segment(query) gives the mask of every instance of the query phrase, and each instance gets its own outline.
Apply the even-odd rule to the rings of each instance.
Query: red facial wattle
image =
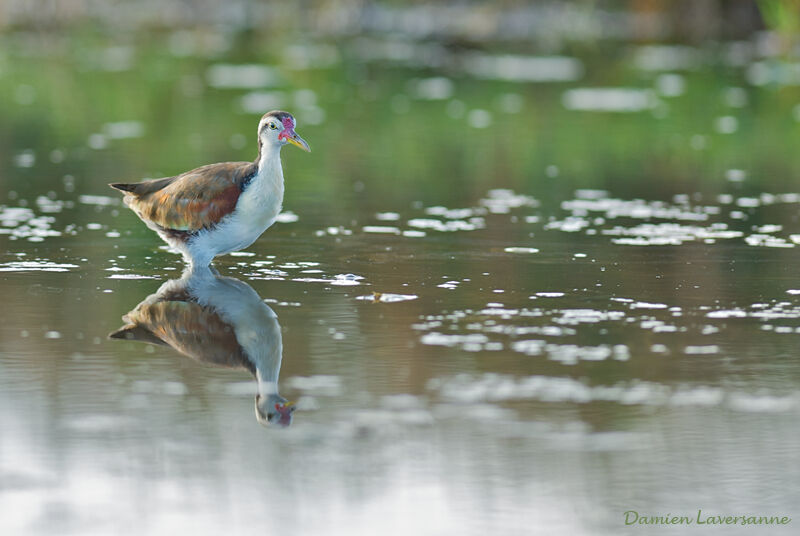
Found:
[[[278,141],[284,141],[297,147],[305,151],[310,152],[310,148],[307,142],[300,137],[295,131],[295,123],[294,119],[290,117],[286,117],[282,121],[284,128],[278,135]]]
[[[293,138],[298,135],[294,132],[295,124],[294,119],[290,117],[286,117],[281,121],[285,129],[278,134],[278,140]]]

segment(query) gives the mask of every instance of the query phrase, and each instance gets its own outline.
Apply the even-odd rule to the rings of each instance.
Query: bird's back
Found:
[[[125,193],[125,203],[138,214],[143,221],[155,224],[159,229],[186,232],[193,232],[216,225],[220,220],[233,211],[241,193],[258,170],[254,162],[230,162],[208,165],[192,170],[177,176],[134,183],[114,183],[109,186]]]

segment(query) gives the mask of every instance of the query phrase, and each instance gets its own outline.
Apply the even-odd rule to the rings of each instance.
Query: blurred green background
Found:
[[[285,155],[291,175],[286,204],[321,201],[353,198],[353,203],[407,206],[410,201],[466,203],[495,185],[557,198],[578,187],[607,188],[619,194],[661,197],[688,190],[723,191],[733,170],[745,171],[752,191],[791,188],[799,171],[800,67],[797,58],[798,1],[496,2],[492,3],[320,1],[292,2],[48,2],[0,1],[0,195],[26,197],[51,190],[62,196],[64,176],[75,192],[106,194],[105,182],[171,175],[213,161],[250,160],[255,156],[255,125],[262,112],[276,107],[292,111],[315,150],[313,158]],[[346,202],[340,208],[345,215],[354,209]]]

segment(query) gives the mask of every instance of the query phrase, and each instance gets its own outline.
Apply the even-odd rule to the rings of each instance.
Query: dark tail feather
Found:
[[[173,182],[177,177],[167,177],[165,178],[157,179],[134,183],[113,183],[109,184],[110,187],[137,196],[142,196],[161,190]]]
[[[125,192],[134,192],[135,188],[135,184],[119,183],[110,183],[109,186],[114,189]]]

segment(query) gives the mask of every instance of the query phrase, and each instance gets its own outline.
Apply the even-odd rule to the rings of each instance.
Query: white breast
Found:
[[[193,264],[207,264],[216,256],[243,249],[251,244],[274,222],[281,210],[284,192],[283,175],[279,155],[275,154],[273,158],[264,158],[260,164],[258,174],[253,178],[239,198],[235,210],[212,229],[200,232],[188,245],[188,252]]]
[[[267,166],[259,172],[240,196],[234,213],[241,216],[244,224],[260,229],[259,235],[274,222],[282,207],[284,188],[283,174],[279,158],[275,158],[277,165]]]

